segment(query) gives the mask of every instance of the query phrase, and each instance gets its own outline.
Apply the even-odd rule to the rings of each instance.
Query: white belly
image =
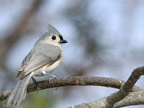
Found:
[[[46,73],[50,73],[54,71],[59,65],[61,61],[62,60],[59,60],[47,68],[45,70]]]
[[[63,58],[60,59],[51,65],[40,69],[34,72],[34,75],[37,76],[43,76],[43,75],[52,73],[59,65],[62,59]]]

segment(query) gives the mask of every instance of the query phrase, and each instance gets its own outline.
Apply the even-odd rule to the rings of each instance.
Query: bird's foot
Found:
[[[51,75],[49,79],[49,83],[53,82],[51,81],[56,79],[58,78],[54,75]],[[57,87],[54,89],[57,90],[59,88]]]
[[[49,83],[53,80],[58,78],[54,75],[51,75],[49,79]]]
[[[37,85],[37,82],[35,78],[33,77],[31,77],[34,84]]]
[[[31,77],[34,84],[34,86],[37,91],[37,93],[39,89],[38,84],[35,78],[33,77]]]

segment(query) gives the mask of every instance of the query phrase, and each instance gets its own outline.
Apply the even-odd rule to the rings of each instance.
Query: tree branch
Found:
[[[53,80],[49,82],[49,80],[45,81],[43,81],[37,82],[37,85],[32,84],[34,83],[28,85],[28,87],[27,92],[31,92],[44,89],[57,87],[70,86],[99,86],[110,87],[119,89],[124,83],[124,81],[119,80],[111,78],[99,77],[82,76],[77,76],[75,77],[71,77],[63,78],[53,79]],[[11,90],[5,90],[7,91],[3,91],[1,94],[0,92],[0,101],[1,101],[5,100],[8,96],[10,94]],[[142,89],[136,86],[135,86],[133,90],[136,91],[142,90]]]
[[[144,104],[144,91],[138,91],[136,92],[131,92],[123,99],[115,104],[113,108],[118,108],[126,106],[135,105],[139,105]],[[108,97],[105,97],[96,101],[87,103],[83,103],[79,105],[75,105],[67,108],[107,108],[105,106],[105,102],[107,98]]]
[[[144,74],[144,66],[142,67],[136,68],[132,73],[129,78],[126,82],[120,89],[119,91],[114,93],[107,97],[101,99],[97,101],[93,102],[86,103],[82,104],[69,107],[70,108],[96,108],[94,107],[101,108],[117,108],[121,106],[135,105],[140,104],[144,104],[144,100],[143,95],[144,91],[140,91],[136,93],[134,95],[133,93],[135,92],[131,92],[133,88],[133,87],[137,81],[140,77],[140,76]],[[137,93],[140,93],[139,96]],[[129,96],[130,91],[131,93]],[[136,99],[138,100],[135,100]]]
[[[132,89],[135,84],[140,77],[140,76],[144,74],[144,67],[140,67],[135,69],[134,70],[127,81],[126,82],[118,92],[114,93],[109,96],[108,95],[106,107],[104,108],[111,108],[115,105],[114,104],[126,97]]]
[[[136,92],[130,92],[125,98],[118,102],[114,105],[114,108],[118,108],[126,106],[135,105],[139,105],[144,104],[144,91],[140,91]]]

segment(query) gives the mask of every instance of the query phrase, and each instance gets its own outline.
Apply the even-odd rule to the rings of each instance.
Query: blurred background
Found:
[[[17,70],[21,63],[24,58],[28,53],[40,36],[47,32],[48,24],[51,24],[58,29],[63,36],[69,43],[64,45],[63,44],[64,52],[64,57],[63,61],[59,67],[54,73],[57,77],[78,76],[84,76],[82,75],[92,76],[109,77],[123,80],[127,80],[131,73],[134,68],[144,65],[144,0],[0,0],[0,93],[4,90],[10,89],[14,87],[17,81],[16,76]],[[16,108],[41,108],[64,108],[69,106],[83,103],[97,100],[105,96],[107,96],[118,90],[116,89],[101,87],[94,87],[90,86],[84,87],[74,87],[60,87],[57,89],[48,89],[28,94],[26,100],[19,106]],[[141,78],[136,84],[142,87],[144,86],[144,78]],[[129,108],[141,108],[144,106],[140,106],[126,107]],[[0,108],[3,108],[3,102],[0,103]]]

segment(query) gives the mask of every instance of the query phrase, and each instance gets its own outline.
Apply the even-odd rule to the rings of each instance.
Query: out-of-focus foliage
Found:
[[[23,103],[21,108],[41,108],[39,107],[46,108],[54,108],[55,103],[56,105],[56,100],[54,96],[52,96],[49,94],[47,94],[47,92],[40,93],[38,92],[32,92],[34,93],[30,93],[30,94],[27,98],[27,100]]]

